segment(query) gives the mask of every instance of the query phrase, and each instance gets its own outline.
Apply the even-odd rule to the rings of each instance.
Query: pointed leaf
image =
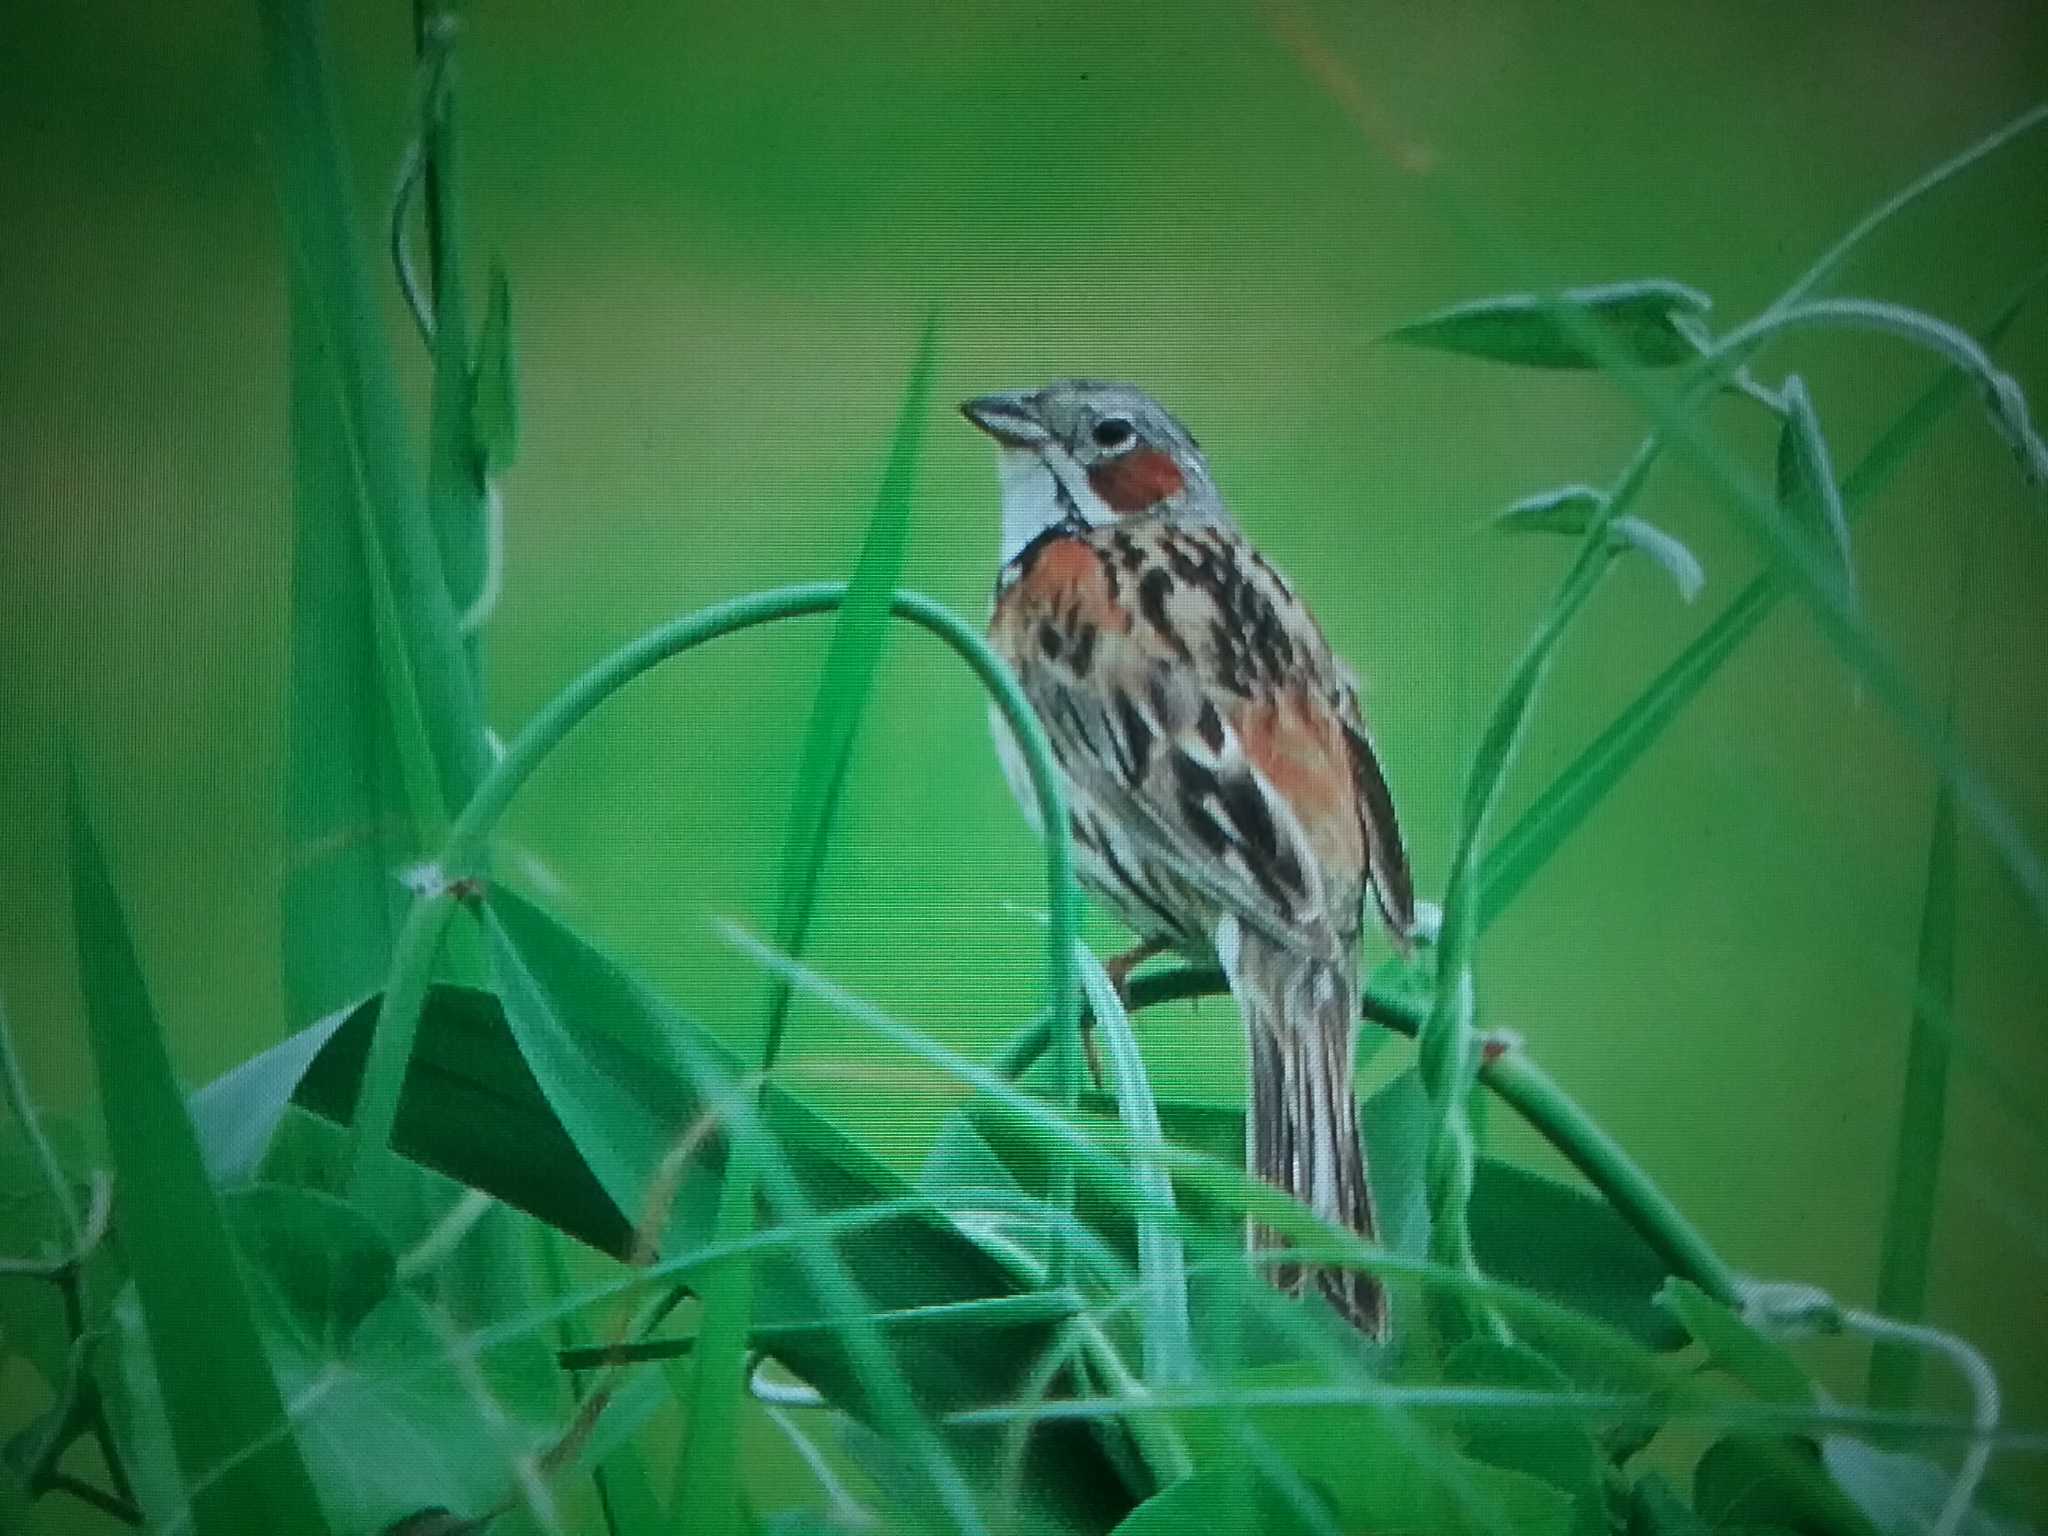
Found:
[[[1507,531],[1545,531],[1583,538],[1590,528],[1607,516],[1608,500],[1603,493],[1585,485],[1571,485],[1531,496],[1513,504],[1495,517],[1495,524]],[[1608,522],[1608,535],[1616,545],[1645,554],[1672,576],[1684,601],[1691,602],[1702,587],[1705,575],[1697,559],[1681,541],[1637,516],[1624,516]]]
[[[1609,524],[1609,535],[1618,543],[1646,556],[1657,564],[1673,579],[1682,601],[1689,603],[1696,599],[1704,584],[1705,574],[1697,558],[1682,541],[1643,519],[1633,516],[1622,516]]]
[[[339,1009],[271,1049],[247,1060],[191,1096],[189,1107],[211,1180],[221,1187],[248,1182],[253,1177],[304,1074],[355,1008]]]
[[[494,264],[482,331],[479,337],[472,392],[471,427],[473,450],[487,477],[502,474],[516,458],[520,432],[518,400],[518,357],[513,329],[509,280],[502,267]]]
[[[1802,380],[1796,374],[1786,380],[1782,392],[1786,412],[1777,449],[1777,503],[1786,523],[1803,538],[1812,557],[1836,572],[1845,592],[1854,598],[1856,583],[1847,516],[1828,448],[1809,395]]]
[[[1494,522],[1506,531],[1544,531],[1581,537],[1606,510],[1607,497],[1595,488],[1582,484],[1573,484],[1532,495],[1516,502],[1495,516]]]
[[[69,787],[70,864],[80,977],[109,1150],[118,1182],[123,1241],[136,1286],[176,1450],[177,1464],[200,1536],[266,1529],[326,1531],[326,1520],[260,1341],[246,1283],[147,995],[129,934],[74,777]]]
[[[1667,280],[1649,280],[1567,290],[1554,295],[1524,293],[1479,300],[1446,308],[1388,332],[1387,340],[1535,367],[1576,369],[1606,366],[1606,358],[1585,344],[1584,330],[1592,327],[1623,360],[1642,366],[1663,366],[1691,361],[1700,355],[1697,324],[1712,307],[1709,297],[1695,289]]]

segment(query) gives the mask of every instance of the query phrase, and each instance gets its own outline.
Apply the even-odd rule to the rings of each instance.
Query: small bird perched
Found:
[[[1003,529],[990,639],[1021,680],[1064,774],[1077,865],[1084,882],[1112,904],[1143,942],[1108,965],[1120,988],[1132,965],[1166,947],[1222,966],[1247,1028],[1251,1084],[1246,1129],[1246,1167],[1334,1223],[1373,1239],[1376,1225],[1357,1122],[1353,1075],[1363,903],[1368,889],[1397,943],[1405,948],[1415,920],[1412,885],[1390,794],[1361,715],[1357,686],[1293,587],[1236,529],[1192,435],[1150,396],[1128,385],[1064,379],[1037,391],[983,395],[960,409],[998,444]],[[1281,1264],[1274,1283],[1295,1292],[1311,1279],[1337,1310],[1370,1337],[1384,1337],[1389,1312],[1381,1285],[1362,1270]],[[998,747],[1014,792],[1035,823],[1035,803],[1014,737],[993,712]],[[1258,1249],[1284,1241],[1254,1224],[1246,1237]]]

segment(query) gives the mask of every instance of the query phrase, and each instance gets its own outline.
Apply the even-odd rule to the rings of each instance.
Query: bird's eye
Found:
[[[1108,417],[1096,423],[1092,430],[1092,436],[1096,445],[1106,450],[1117,451],[1128,447],[1135,441],[1136,433],[1131,421],[1123,417]]]

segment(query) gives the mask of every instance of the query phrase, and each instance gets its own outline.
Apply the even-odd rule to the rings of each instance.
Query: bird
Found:
[[[1388,783],[1362,711],[1359,686],[1293,585],[1237,527],[1194,436],[1152,396],[1129,384],[1063,378],[1041,388],[975,396],[959,409],[996,444],[1002,531],[988,638],[1015,674],[1049,742],[1064,783],[1077,874],[1123,918],[1140,942],[1105,964],[1120,991],[1134,966],[1166,950],[1221,968],[1244,1021],[1249,1069],[1245,1166],[1331,1223],[1376,1241],[1377,1228],[1352,1082],[1366,901],[1404,954],[1417,925],[1413,883]],[[1245,1235],[1280,1289],[1298,1295],[1311,1286],[1368,1339],[1387,1337],[1390,1307],[1379,1280],[1359,1268],[1286,1261],[1282,1236],[1248,1220]],[[992,707],[991,724],[1009,786],[1036,828],[1037,802],[1013,731]]]

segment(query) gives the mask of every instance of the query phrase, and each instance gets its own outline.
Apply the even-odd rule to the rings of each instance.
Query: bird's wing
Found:
[[[1390,845],[1406,888],[1384,784],[1372,766],[1373,796],[1364,796],[1354,695],[1307,610],[1282,578],[1229,527],[1135,518],[1110,528],[1052,538],[1026,554],[999,595],[991,632],[1031,696],[1076,797],[1149,859],[1208,896],[1215,905],[1304,954],[1349,960],[1373,851]],[[1367,818],[1385,819],[1388,835],[1377,837]]]

